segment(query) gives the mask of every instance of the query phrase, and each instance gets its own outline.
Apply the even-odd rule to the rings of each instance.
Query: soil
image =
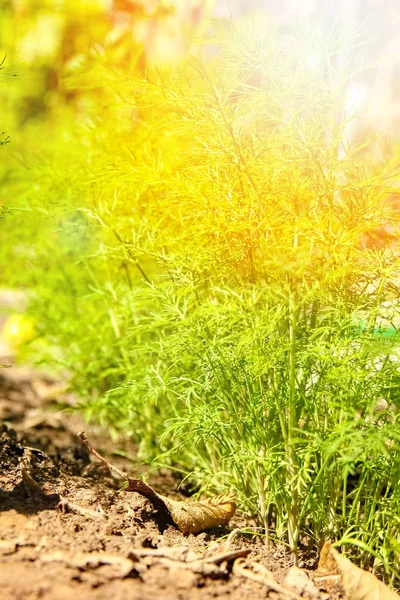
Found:
[[[73,600],[77,598],[92,600],[148,600],[207,600],[215,598],[235,600],[268,598],[282,600],[293,597],[337,599],[342,597],[339,588],[325,589],[312,583],[317,561],[316,550],[305,550],[300,557],[301,572],[292,567],[291,559],[282,547],[267,548],[261,536],[250,536],[239,532],[248,524],[238,512],[227,527],[197,534],[183,535],[171,524],[163,525],[157,522],[157,514],[151,502],[137,493],[121,490],[121,482],[111,476],[106,466],[91,458],[76,434],[85,427],[80,415],[64,410],[74,400],[62,393],[56,380],[25,368],[0,369],[0,451],[0,600]],[[86,427],[91,442],[109,461],[132,475],[132,462],[119,455],[113,455],[114,447],[103,430],[96,427]],[[159,491],[177,498],[177,481],[169,471],[163,471],[149,482]],[[240,571],[235,567],[240,560],[266,566],[277,586],[275,590],[268,586],[264,568],[264,582],[251,579],[252,569],[247,565]],[[233,555],[221,562],[212,560],[228,549],[232,553],[240,550],[249,556],[235,561]],[[135,454],[135,447],[127,440],[117,443],[128,455]],[[227,547],[227,535],[236,528],[240,529]],[[188,564],[189,557],[200,559]]]

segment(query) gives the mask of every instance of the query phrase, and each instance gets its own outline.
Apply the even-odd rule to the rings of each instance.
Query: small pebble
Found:
[[[300,561],[298,565],[299,568],[304,568],[306,567],[306,563],[304,561]]]

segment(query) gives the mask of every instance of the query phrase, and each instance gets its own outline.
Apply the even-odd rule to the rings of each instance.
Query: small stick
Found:
[[[204,562],[218,565],[224,562],[228,562],[233,561],[239,558],[247,557],[250,553],[252,549],[242,549],[234,551],[220,553],[210,557],[204,559]]]
[[[133,478],[111,464],[94,449],[89,442],[85,432],[79,432],[78,437],[90,452],[108,468],[111,473],[123,478],[128,482],[125,492],[136,492],[147,498],[151,502],[158,513],[159,526],[164,528],[168,525],[173,524],[183,533],[196,533],[222,524],[226,524],[234,513],[236,508],[232,492],[224,495],[215,497],[209,501],[186,503],[174,500],[159,494],[142,480]]]
[[[32,458],[32,452],[33,448],[24,447],[25,452],[21,460],[20,468],[23,482],[32,500],[37,501],[41,501],[53,506],[64,512],[70,511],[79,515],[100,518],[104,515],[104,512],[101,513],[92,511],[89,509],[84,508],[70,502],[58,493],[54,491],[48,491],[44,489],[35,481],[30,473],[30,462]]]
[[[169,511],[160,495],[155,492],[150,486],[140,479],[134,479],[129,477],[128,474],[119,469],[110,463],[93,448],[88,439],[86,432],[79,432],[77,435],[78,437],[86,447],[90,453],[94,456],[108,468],[111,474],[115,474],[120,478],[127,480],[128,485],[124,490],[128,492],[136,492],[142,495],[152,502],[153,506],[157,509],[160,510],[168,515],[170,515]]]
[[[102,510],[97,512],[77,505],[70,502],[64,497],[60,496],[60,500],[57,507],[61,512],[69,512],[77,514],[81,516],[96,518],[104,518],[104,511]]]
[[[271,590],[287,596],[293,600],[304,600],[304,598],[296,593],[284,587],[277,583],[270,572],[261,564],[253,562],[247,562],[243,559],[237,559],[233,566],[233,573],[259,583],[265,585]],[[255,570],[253,571],[246,569],[246,567],[250,567]]]
[[[230,533],[223,544],[222,545],[227,549],[225,550],[229,550],[234,539],[240,532],[241,530],[238,528],[234,528]]]
[[[77,434],[78,437],[86,447],[89,452],[93,455],[101,462],[106,465],[110,472],[115,474],[119,477],[128,481],[130,480],[127,474],[116,467],[110,463],[95,450],[90,443],[87,436],[86,432],[82,431]]]
[[[229,562],[237,559],[238,558],[247,556],[252,551],[249,549],[243,549],[231,552],[220,553],[214,556],[205,558],[202,556],[196,556],[182,559],[178,554],[176,557],[171,554],[171,548],[162,548],[158,549],[136,549],[132,551],[132,554],[138,557],[162,557],[175,562],[188,564],[191,563],[203,562],[207,564],[214,564],[218,565],[224,562]]]
[[[36,501],[40,500],[52,504],[58,503],[60,497],[58,493],[44,490],[33,478],[30,473],[30,464],[32,457],[31,448],[24,448],[24,454],[21,459],[20,466],[21,474],[23,482],[32,500]]]

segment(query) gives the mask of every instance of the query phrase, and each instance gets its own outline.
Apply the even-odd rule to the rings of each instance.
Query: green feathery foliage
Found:
[[[338,39],[311,38],[294,30],[283,36],[253,31],[236,32],[214,43],[211,59],[190,59],[179,69],[164,73],[127,74],[107,51],[93,62],[91,72],[79,75],[85,90],[102,88],[101,107],[82,135],[83,146],[79,157],[63,155],[33,166],[38,189],[21,188],[20,244],[16,251],[27,266],[26,284],[35,288],[31,311],[47,344],[41,347],[42,357],[66,368],[88,418],[107,424],[112,432],[131,435],[140,445],[139,459],[155,466],[168,465],[194,480],[204,490],[237,490],[241,509],[255,517],[270,538],[285,540],[295,554],[302,534],[354,543],[361,548],[366,566],[369,551],[376,557],[374,567],[396,574],[399,543],[398,520],[400,497],[398,298],[398,247],[365,248],[362,237],[383,224],[398,228],[398,216],[387,201],[397,158],[377,165],[371,152],[350,146],[345,138],[349,120],[342,111],[346,83],[334,69]],[[31,246],[33,222],[35,226],[39,241]]]

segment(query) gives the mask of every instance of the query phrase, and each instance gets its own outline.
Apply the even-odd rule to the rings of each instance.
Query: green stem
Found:
[[[289,508],[288,517],[288,539],[290,548],[292,552],[295,564],[297,564],[297,548],[299,532],[298,513],[298,490],[295,484],[297,471],[297,466],[294,436],[296,428],[297,417],[296,412],[296,338],[297,328],[296,305],[294,296],[292,293],[289,303],[289,396],[288,419],[288,432],[286,453],[287,457],[289,481],[293,487]]]
[[[265,542],[268,549],[270,546],[270,531],[268,519],[268,505],[267,498],[265,477],[264,472],[264,467],[265,466],[261,465],[257,467],[258,474],[259,502],[261,519],[264,527],[265,537],[266,535]],[[264,458],[265,454],[265,448],[262,448],[259,453],[260,457]]]

